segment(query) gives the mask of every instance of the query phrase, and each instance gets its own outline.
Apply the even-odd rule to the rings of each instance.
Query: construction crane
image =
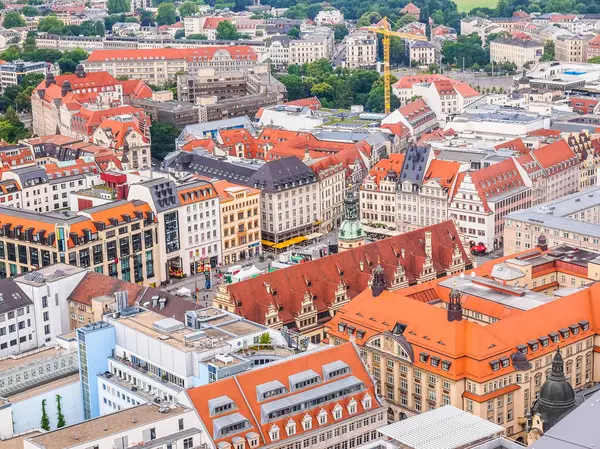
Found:
[[[402,38],[402,39],[426,41],[428,37],[421,35],[416,35],[408,33],[404,33],[396,31],[392,31],[387,17],[385,17],[374,26],[365,27],[368,31],[383,35],[382,45],[383,43],[384,61],[384,89],[385,113],[388,114],[391,112],[391,90],[390,83],[391,79],[390,60],[390,42],[392,36]]]

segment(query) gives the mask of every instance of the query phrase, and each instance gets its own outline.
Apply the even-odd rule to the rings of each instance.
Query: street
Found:
[[[285,252],[277,254],[266,252],[263,254],[265,258],[254,257],[236,262],[229,265],[219,267],[211,271],[211,281],[212,287],[209,291],[204,288],[205,280],[203,273],[198,273],[197,277],[189,276],[182,279],[172,279],[172,283],[161,289],[172,294],[183,287],[188,289],[193,292],[198,286],[198,302],[201,307],[207,307],[211,305],[219,284],[223,281],[223,276],[217,276],[217,271],[225,272],[228,266],[235,265],[240,265],[244,267],[249,267],[253,265],[260,270],[266,272],[273,261],[282,261],[289,257],[292,253],[311,254],[315,254],[318,258],[319,249],[328,245],[337,243],[337,230],[334,230],[320,238],[313,244],[308,246],[297,245],[293,245]],[[186,297],[189,301],[194,301],[194,298]]]

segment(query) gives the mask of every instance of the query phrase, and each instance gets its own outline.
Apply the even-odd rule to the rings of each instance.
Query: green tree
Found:
[[[158,25],[170,25],[175,23],[177,15],[175,7],[173,3],[161,3],[158,7],[156,19]]]
[[[419,22],[427,24],[430,17],[430,12],[429,7],[426,3],[425,5],[421,6],[420,11]]]
[[[139,20],[141,25],[144,26],[150,26],[154,25],[154,14],[150,11],[146,10],[143,10],[139,11]]]
[[[46,399],[42,399],[42,414],[40,427],[45,430],[48,431],[50,430],[50,425],[49,418],[46,411]],[[4,134],[4,129],[7,122],[0,120],[0,135]]]
[[[0,57],[4,60],[9,61],[13,61],[20,58],[21,56],[21,52],[18,46],[12,46],[7,49],[1,53]]]
[[[184,29],[180,29],[176,31],[174,37],[176,39],[181,39],[185,37],[185,31]]]
[[[544,44],[544,48],[542,56],[540,60],[543,61],[551,61],[555,60],[555,46],[554,42],[549,40]]]
[[[589,63],[600,64],[600,56],[596,56],[596,57],[589,58],[587,62]]]
[[[9,11],[4,14],[3,23],[4,28],[8,29],[12,28],[25,27],[26,23],[24,19],[20,13],[15,11]]]
[[[195,15],[198,11],[198,7],[196,3],[188,0],[183,3],[179,8],[179,14],[182,18],[184,17],[191,16]]]
[[[401,16],[399,20],[396,22],[398,26],[400,28],[410,23],[414,22],[418,20],[418,18],[410,14],[406,14],[402,16]]]
[[[38,32],[46,32],[52,34],[57,34],[62,35],[65,31],[65,24],[55,16],[50,16],[40,19],[38,25]]]
[[[17,110],[21,112],[31,112],[31,97],[34,87],[30,86],[22,90],[17,96],[15,100],[15,105]]]
[[[286,87],[288,97],[290,101],[308,97],[310,96],[310,92],[311,84],[304,81],[301,76],[295,75],[283,75],[278,78]]]
[[[308,6],[306,10],[306,16],[313,21],[321,9],[321,4],[317,3],[313,3]]]
[[[8,99],[12,104],[21,91],[22,90],[21,86],[17,85],[12,85],[6,87],[3,92],[3,96]]]
[[[357,23],[357,27],[362,27],[371,25],[376,23],[380,21],[382,18],[381,14],[377,12],[365,12],[360,18]]]
[[[346,36],[350,33],[349,32],[345,24],[341,23],[342,24],[336,24],[333,26],[334,36],[335,40],[339,42],[343,40],[345,36]]]
[[[108,0],[108,10],[109,14],[114,14],[125,13],[130,11],[130,4],[129,0]]]
[[[22,15],[29,17],[33,17],[39,14],[39,13],[38,9],[32,6],[26,5],[20,11]]]
[[[290,38],[295,39],[299,39],[300,35],[300,29],[297,27],[291,27],[287,34]]]
[[[60,395],[58,393],[56,396],[57,416],[57,424],[56,429],[61,428],[65,426],[66,424],[65,418],[63,412],[62,414],[61,399],[62,399]]]
[[[218,23],[217,29],[216,36],[218,40],[238,40],[240,37],[235,26],[230,21],[226,20]]]
[[[175,151],[175,141],[181,132],[181,130],[168,123],[160,122],[154,122],[151,127],[151,152],[152,156],[162,160],[168,153]]]
[[[269,333],[268,332],[264,332],[264,333],[260,335],[259,340],[259,344],[264,345],[268,345],[272,344],[272,339]]]
[[[193,34],[186,36],[186,39],[205,40],[207,40],[208,39],[206,35],[202,34]]]
[[[315,84],[311,87],[311,95],[316,96],[322,98],[332,99],[334,92],[334,88],[330,84],[323,82]]]

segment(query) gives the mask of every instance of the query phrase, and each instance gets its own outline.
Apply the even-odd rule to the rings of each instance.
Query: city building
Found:
[[[311,35],[301,35],[301,40],[289,40],[289,56],[288,65],[292,64],[299,65],[312,63],[320,59],[330,59],[332,55],[331,43],[328,35],[323,36],[310,34]]]
[[[338,445],[350,448],[359,447],[377,438],[377,428],[384,424],[385,414],[370,377],[354,346],[348,343],[338,347],[312,351],[271,366],[259,367],[207,386],[191,389],[188,393],[208,432],[214,447],[232,446],[285,448],[289,445],[310,446],[320,449],[334,448]]]
[[[196,104],[200,98],[207,97],[216,97],[217,101],[224,99],[240,97],[246,95],[246,80],[243,71],[227,72],[218,72],[213,68],[203,68],[194,73],[181,74],[177,76],[177,98],[181,101]]]
[[[152,96],[150,88],[140,81],[120,81],[116,79],[107,72],[87,73],[82,65],[78,65],[74,74],[55,76],[51,73],[47,74],[45,79],[33,90],[32,97],[33,132],[39,136],[59,134],[71,136],[71,117],[78,113],[82,108],[93,109],[108,109],[128,103],[133,98],[147,98]]]
[[[48,65],[45,61],[39,62],[27,62],[19,60],[11,62],[6,62],[0,65],[0,86],[3,91],[6,87],[21,84],[23,76],[30,74],[41,74],[45,76],[48,71]]]
[[[402,14],[406,14],[414,16],[415,18],[419,18],[420,14],[420,8],[419,8],[411,2],[409,2],[406,6],[401,9],[400,11]]]
[[[202,99],[197,97],[197,106],[199,117],[199,122],[203,123],[239,117],[254,117],[262,109],[279,104],[279,94],[254,94],[243,96],[236,98],[230,98],[219,101],[215,101],[214,97]]]
[[[93,143],[97,145],[115,150],[118,153],[122,153],[121,158],[129,163],[129,168],[136,169],[146,169],[151,165],[150,141],[139,127],[135,118],[131,116],[118,116],[113,118],[102,121],[93,133],[92,138]]]
[[[3,357],[0,369],[0,393],[2,397],[2,407],[0,411],[0,444],[8,447],[23,448],[23,442],[20,446],[5,442],[8,438],[26,434],[29,438],[40,432],[40,426],[42,415],[42,403],[44,403],[49,429],[56,429],[58,422],[58,407],[56,396],[60,395],[60,406],[63,419],[67,425],[76,424],[84,420],[78,368],[78,354],[71,334],[66,334],[58,339],[52,346],[44,346],[28,351]]]
[[[594,58],[595,57],[600,56],[600,35],[596,35],[593,39],[589,40],[587,44],[587,55],[588,59]]]
[[[436,63],[436,50],[435,46],[431,43],[427,41],[413,40],[407,40],[407,49],[408,57],[410,58],[411,64],[421,65],[419,66],[430,65]]]
[[[436,115],[432,109],[427,105],[423,99],[419,99],[410,102],[394,111],[382,120],[381,124],[392,124],[401,123],[409,129],[411,135],[416,139],[429,132],[439,127],[438,121]]]
[[[262,254],[261,233],[260,190],[237,184],[224,180],[213,182],[214,187],[218,194],[221,210],[221,225],[222,255],[223,265],[227,265],[242,261]]]
[[[328,341],[336,346],[352,339],[359,347],[363,358],[373,375],[378,394],[386,399],[389,422],[447,405],[451,405],[504,427],[507,436],[522,443],[527,441],[527,419],[537,399],[543,396],[543,380],[552,374],[552,357],[560,350],[565,364],[565,376],[575,390],[597,383],[594,346],[596,311],[591,306],[596,294],[597,254],[563,246],[547,250],[535,249],[487,262],[477,268],[468,276],[459,275],[397,290],[372,288],[363,292],[341,308],[327,326]],[[392,273],[384,273],[381,285],[391,278]]]
[[[546,241],[549,246],[568,245],[574,246],[589,250],[598,250],[600,243],[600,220],[599,216],[600,198],[600,190],[597,186],[583,191],[574,193],[546,203],[536,205],[530,208],[516,211],[506,216],[504,232],[504,253],[509,254],[533,248],[537,245],[540,238]]]
[[[155,178],[130,185],[128,196],[129,200],[141,200],[147,203],[158,220],[157,236],[159,253],[157,271],[158,276],[162,280],[174,277],[178,278],[195,274],[199,266],[213,268],[222,263],[221,249],[220,212],[218,194],[210,182],[200,180],[176,185],[174,181],[166,178]]]
[[[536,42],[532,40],[512,38],[510,39],[494,39],[490,44],[490,60],[496,63],[510,62],[516,65],[517,70],[521,70],[526,64],[533,65],[539,61],[543,53],[544,48],[543,44]]]
[[[338,232],[338,249],[340,252],[348,250],[353,248],[362,246],[366,244],[366,236],[358,215],[358,200],[356,196],[352,191],[348,190],[346,196],[344,203],[344,218]]]
[[[199,117],[198,108],[183,101],[179,101],[171,99],[165,101],[153,99],[145,99],[136,99],[132,101],[132,105],[141,109],[150,117],[153,122],[157,122],[168,123],[178,128],[182,128],[188,125],[198,123]]]
[[[207,439],[201,430],[202,424],[195,410],[180,404],[164,407],[159,404],[145,404],[125,410],[52,431],[26,438],[23,442],[23,449],[61,449],[65,448],[76,449],[96,448],[101,449],[124,448],[143,445],[170,444],[174,447],[189,448],[202,447],[208,443]]]
[[[210,46],[183,49],[179,48],[163,48],[159,50],[101,50],[93,51],[83,63],[88,72],[106,72],[115,77],[130,77],[134,79],[155,84],[162,84],[169,80],[175,80],[178,73],[193,72],[201,68],[214,68],[217,72],[237,70],[255,65],[257,61],[257,54],[251,47],[242,45],[216,47]]]
[[[448,221],[439,224],[361,246],[306,263],[294,265],[283,270],[266,273],[262,276],[230,285],[221,285],[213,301],[213,305],[275,329],[285,328],[296,331],[317,343],[324,338],[324,326],[336,313],[343,306],[374,282],[377,263],[382,264],[388,272],[387,279],[391,289],[425,282],[470,268],[472,264],[468,252],[464,249],[462,239],[452,222]]]
[[[342,12],[334,8],[326,7],[318,12],[314,20],[315,24],[319,26],[329,25],[333,25],[344,22],[344,16]]]
[[[508,214],[531,206],[532,196],[532,184],[527,174],[513,157],[472,172],[463,172],[458,175],[450,200],[448,211],[452,219],[456,220],[458,227],[468,240],[477,243],[482,242],[487,248],[496,249],[503,247],[505,218]]]
[[[358,30],[353,32],[344,38],[345,46],[345,66],[352,69],[363,68],[368,69],[376,67],[377,61],[377,37],[371,32],[362,30]]]
[[[585,63],[589,60],[588,51],[588,43],[595,35],[559,35],[555,41],[555,56],[557,60],[566,62],[581,63]]]
[[[454,116],[463,112],[470,105],[483,96],[481,94],[466,83],[455,83],[449,80],[435,80],[430,83],[426,83],[413,84],[412,89],[413,95],[421,97],[429,107],[433,110],[439,121],[451,121]]]
[[[120,200],[105,205],[83,210],[77,213],[67,212],[51,212],[39,213],[0,206],[0,221],[2,228],[0,239],[0,262],[4,268],[0,270],[10,277],[59,262],[86,268],[125,280],[146,283],[155,282],[154,261],[157,260],[158,244],[154,237],[158,224],[153,213],[148,204],[137,201],[131,202]]]

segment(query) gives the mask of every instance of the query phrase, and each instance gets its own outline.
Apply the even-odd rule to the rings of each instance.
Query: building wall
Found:
[[[228,201],[221,201],[221,225],[223,264],[226,265],[251,257],[258,255],[262,252],[261,237],[261,210],[260,193],[250,194],[247,189],[242,192],[230,192],[232,199]]]
[[[492,41],[490,44],[490,59],[496,63],[507,62],[511,62],[515,64],[518,70],[522,69],[523,65],[527,63],[537,63],[541,57],[543,50],[543,45],[540,44],[538,47],[526,47],[517,45],[513,45],[498,41]]]
[[[19,433],[40,427],[42,415],[42,401],[46,400],[45,408],[50,422],[50,430],[56,429],[58,416],[57,411],[57,395],[61,396],[61,409],[67,426],[77,424],[84,420],[83,405],[81,393],[81,384],[79,380],[35,396],[11,404],[12,414],[12,418],[14,425],[14,433]]]

